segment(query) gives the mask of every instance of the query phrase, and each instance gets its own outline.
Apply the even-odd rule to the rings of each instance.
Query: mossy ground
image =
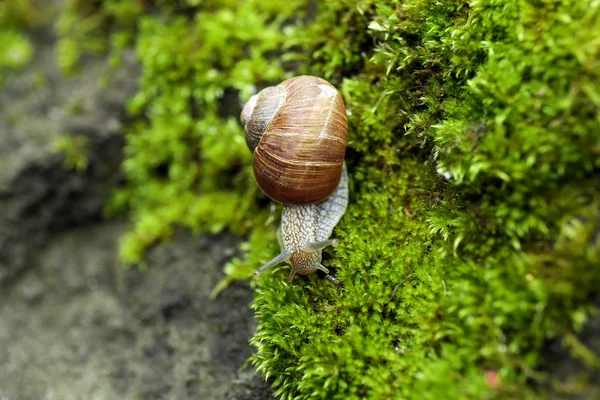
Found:
[[[600,366],[600,359],[577,340],[577,334],[591,313],[600,283],[599,211],[600,193],[600,3],[590,0],[498,1],[355,0],[306,3],[302,1],[212,1],[144,2],[103,0],[90,9],[73,0],[63,14],[61,64],[72,72],[85,48],[110,50],[114,61],[132,43],[143,68],[139,93],[130,101],[130,112],[138,117],[127,133],[125,169],[129,184],[115,195],[109,211],[129,210],[133,228],[121,244],[122,257],[128,262],[140,262],[147,247],[170,234],[174,224],[215,231],[226,229],[249,236],[245,257],[227,266],[231,279],[249,279],[251,271],[277,254],[275,235],[276,215],[255,187],[238,117],[242,102],[263,86],[304,72],[329,79],[340,88],[350,112],[347,161],[351,177],[351,199],[348,211],[334,233],[342,245],[326,252],[325,263],[344,284],[339,289],[314,276],[285,283],[286,267],[281,267],[257,280],[254,307],[259,320],[254,363],[266,376],[274,377],[276,392],[283,398],[309,399],[400,398],[543,398],[550,383],[542,372],[544,344],[559,337],[592,371]],[[82,33],[72,21],[93,18],[104,22]],[[88,36],[101,28],[105,35]]]

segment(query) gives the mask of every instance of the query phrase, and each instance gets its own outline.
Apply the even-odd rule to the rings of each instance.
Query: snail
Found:
[[[335,284],[340,284],[321,263],[324,247],[338,245],[338,241],[330,238],[333,230],[345,212],[348,202],[348,177],[344,160],[347,143],[347,123],[345,107],[342,97],[332,84],[320,78],[311,76],[298,76],[284,81],[276,86],[268,87],[251,97],[244,107],[241,116],[247,145],[253,153],[253,172],[258,186],[271,199],[284,205],[278,236],[281,253],[254,273],[257,278],[265,270],[283,262],[288,262],[291,266],[288,282],[297,274],[308,275],[321,269],[326,275],[325,279]]]

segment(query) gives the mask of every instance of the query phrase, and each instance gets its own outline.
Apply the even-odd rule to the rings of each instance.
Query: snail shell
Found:
[[[347,143],[347,121],[343,99],[334,86],[321,78],[309,76],[300,76],[284,81],[276,86],[266,88],[250,99],[243,109],[241,118],[245,128],[245,137],[247,145],[254,153],[253,169],[255,178],[262,191],[273,200],[285,204],[310,204],[319,202],[330,196],[338,186],[342,175],[342,169]]]

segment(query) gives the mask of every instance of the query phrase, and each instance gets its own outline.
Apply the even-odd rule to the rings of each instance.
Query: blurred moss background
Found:
[[[227,265],[228,280],[215,290],[215,295],[233,279],[249,279],[253,270],[278,253],[275,235],[277,215],[255,185],[238,115],[244,102],[261,88],[301,73],[324,77],[340,88],[350,113],[347,161],[351,177],[351,206],[334,233],[342,245],[327,251],[325,263],[345,285],[336,289],[316,276],[285,283],[285,265],[257,280],[254,306],[259,322],[253,364],[273,381],[280,398],[313,399],[561,398],[598,392],[600,358],[578,335],[590,317],[596,315],[600,274],[600,2],[593,0],[403,0],[346,0],[332,1],[222,0],[69,0],[41,16],[34,0],[17,0],[0,3],[0,76],[3,81],[30,60],[34,51],[27,30],[43,19],[54,18],[56,61],[66,76],[85,73],[81,60],[99,55],[117,69],[124,54],[133,50],[142,67],[138,91],[127,107],[134,121],[126,128],[123,170],[127,179],[106,207],[108,216],[126,213],[132,224],[121,245],[121,257],[128,263],[141,264],[147,247],[170,236],[177,225],[216,232],[226,229],[247,237],[246,256]],[[554,380],[544,357],[548,342],[557,340],[586,368],[566,381]],[[60,148],[74,154],[73,169],[86,166],[74,145],[65,140]]]

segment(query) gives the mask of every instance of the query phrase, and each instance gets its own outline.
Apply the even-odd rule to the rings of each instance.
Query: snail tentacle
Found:
[[[287,261],[287,260],[292,253],[294,251],[290,250],[284,250],[284,251],[267,263],[254,272],[254,276],[256,277],[260,276],[261,273],[268,269],[277,265],[282,262]]]
[[[328,281],[337,286],[338,285],[342,284],[341,283],[339,280],[332,276],[328,274],[329,275],[326,275],[324,279]]]
[[[291,283],[295,274],[296,274],[296,270],[292,268],[289,275],[287,279],[287,281]]]
[[[318,242],[307,243],[301,250],[305,252],[310,253],[321,250],[327,247],[327,246],[331,246],[335,247],[335,246],[339,245],[339,241],[336,239],[328,239],[330,240],[316,241]]]
[[[324,266],[321,263],[317,262],[316,264],[316,268],[322,271],[327,274],[329,274],[329,270]]]

